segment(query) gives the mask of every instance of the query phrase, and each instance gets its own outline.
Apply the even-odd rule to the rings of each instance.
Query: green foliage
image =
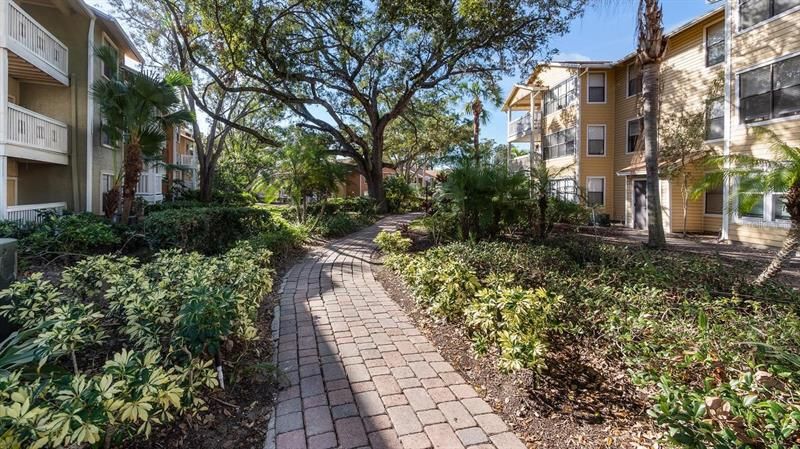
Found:
[[[800,317],[796,306],[800,292],[771,281],[758,288],[747,283],[752,269],[748,263],[727,261],[713,256],[648,250],[579,238],[557,238],[540,245],[498,242],[453,243],[418,254],[390,256],[386,264],[402,275],[420,305],[433,310],[443,290],[450,288],[444,299],[447,304],[458,304],[445,310],[449,319],[458,320],[462,314],[478,354],[498,348],[503,369],[531,368],[544,370],[548,338],[556,333],[567,339],[596,342],[595,352],[622,361],[630,369],[632,380],[649,392],[659,386],[651,413],[668,432],[673,441],[690,447],[795,447],[798,429],[800,382]],[[471,282],[458,277],[453,268],[458,266],[458,273],[470,273]],[[500,334],[519,323],[519,333]],[[452,288],[467,299],[453,300]]]
[[[335,215],[343,212],[360,214],[366,216],[372,216],[376,214],[376,203],[372,198],[362,196],[358,197],[338,198],[331,198],[324,202],[317,202],[309,205],[307,210],[309,214],[318,215],[322,213],[324,207],[324,213],[330,215]]]
[[[340,237],[354,232],[366,226],[371,225],[374,221],[374,217],[372,216],[349,212],[341,212],[331,215],[325,215],[319,219],[315,231],[320,235],[324,237]]]
[[[153,212],[146,216],[142,228],[146,239],[152,248],[179,248],[189,251],[198,251],[205,254],[217,254],[231,247],[235,242],[265,233],[279,232],[285,222],[278,222],[274,220],[270,211],[262,208],[246,207],[213,206],[198,208],[175,208]]]
[[[95,445],[106,437],[112,442],[148,437],[153,426],[174,420],[179,416],[205,410],[204,391],[218,387],[212,360],[225,352],[240,351],[259,336],[255,323],[262,297],[273,287],[269,251],[241,242],[221,257],[209,257],[173,250],[159,252],[150,263],[139,263],[129,258],[102,256],[88,258],[65,270],[59,286],[43,279],[40,274],[16,283],[0,294],[7,302],[0,311],[9,321],[29,328],[0,345],[0,444],[4,447],[54,447]],[[73,374],[64,370],[59,357],[71,353]]]
[[[386,254],[403,253],[407,252],[410,248],[412,244],[411,239],[404,237],[400,231],[388,231],[384,230],[379,232],[373,241],[377,244],[379,249]]]
[[[385,195],[389,213],[404,213],[419,210],[421,207],[421,201],[414,187],[400,176],[393,176],[385,179],[384,182]]]

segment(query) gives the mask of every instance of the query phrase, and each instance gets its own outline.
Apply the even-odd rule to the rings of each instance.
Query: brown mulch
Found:
[[[548,368],[540,374],[526,370],[513,373],[503,373],[497,367],[496,355],[492,354],[479,358],[470,350],[470,342],[462,326],[433,319],[417,307],[402,281],[392,271],[380,266],[375,272],[376,277],[390,295],[414,321],[417,326],[438,349],[442,355],[481,395],[531,449],[618,448],[646,448],[657,447],[657,432],[646,415],[648,405],[646,396],[632,385],[624,367],[596,354],[603,352],[592,348],[590,342],[570,341],[552,341],[546,364]]]
[[[209,410],[194,417],[185,417],[169,425],[156,427],[148,440],[128,442],[120,447],[127,449],[167,449],[180,448],[203,449],[263,449],[266,436],[267,425],[278,384],[277,371],[271,362],[272,358],[271,324],[273,316],[273,306],[278,300],[277,291],[283,275],[306,251],[298,250],[276,260],[273,292],[263,301],[259,314],[257,327],[260,331],[260,338],[254,346],[243,353],[234,366],[228,366],[225,372],[226,389],[217,391],[210,397],[205,397]]]

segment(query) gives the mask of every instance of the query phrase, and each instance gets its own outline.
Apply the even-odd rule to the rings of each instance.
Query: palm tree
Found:
[[[485,85],[476,82],[466,85],[462,85],[462,89],[466,91],[472,98],[466,105],[465,109],[467,113],[472,113],[473,131],[473,136],[474,158],[477,163],[480,159],[480,128],[482,124],[487,124],[490,118],[490,114],[484,107],[483,99],[487,100],[496,107],[500,105],[501,101],[500,92],[497,85],[490,82]]]
[[[568,165],[560,168],[549,168],[543,159],[538,158],[530,168],[531,197],[535,203],[538,215],[537,232],[539,238],[543,240],[547,237],[552,227],[552,223],[548,223],[548,208],[550,204],[551,194],[551,186],[554,179],[561,177],[562,174],[572,169],[572,165]]]
[[[792,146],[783,141],[772,131],[765,128],[754,128],[754,134],[760,139],[769,141],[774,159],[760,158],[744,154],[717,156],[709,159],[709,163],[715,170],[704,177],[693,192],[693,198],[698,198],[704,191],[721,186],[725,182],[733,181],[737,183],[737,208],[740,213],[747,213],[763,200],[763,193],[774,192],[782,192],[784,203],[790,219],[790,226],[786,237],[781,248],[775,255],[770,263],[754,281],[754,285],[760,286],[780,272],[800,247],[800,146]],[[733,202],[729,202],[729,210],[732,210]]]
[[[137,185],[144,165],[144,156],[157,156],[165,145],[167,139],[165,128],[169,125],[176,125],[193,120],[191,114],[183,107],[176,87],[184,86],[190,81],[184,74],[170,74],[164,79],[158,79],[154,75],[132,71],[126,71],[96,81],[92,87],[92,93],[97,102],[104,121],[104,130],[112,142],[122,142],[124,147],[123,154],[122,198],[123,204],[122,223],[128,223]],[[116,52],[107,47],[97,49],[98,56],[109,66],[117,66]],[[116,210],[118,204],[108,205]]]
[[[660,67],[667,49],[667,39],[664,34],[661,6],[659,0],[639,0],[637,19],[638,46],[637,55],[642,81],[643,136],[645,156],[648,212],[648,247],[663,247],[666,243],[662,220],[659,187],[658,160],[658,108]]]

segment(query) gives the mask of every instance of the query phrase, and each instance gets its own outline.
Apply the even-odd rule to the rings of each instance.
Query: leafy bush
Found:
[[[658,386],[651,415],[666,429],[672,441],[691,447],[797,447],[800,434],[800,355],[800,292],[774,282],[759,288],[748,285],[753,269],[748,263],[730,261],[713,256],[663,251],[654,251],[579,238],[559,238],[541,245],[501,242],[453,243],[415,255],[390,256],[387,264],[403,276],[419,304],[431,309],[445,286],[468,285],[457,290],[467,297],[446,313],[455,320],[463,314],[477,353],[498,346],[504,370],[525,367],[541,368],[548,336],[555,332],[576,340],[597,342],[594,350],[607,357],[619,359],[629,367],[632,381],[651,392]],[[530,336],[499,336],[513,322],[536,319],[518,328]],[[451,273],[453,265],[475,277],[468,283]],[[506,306],[519,313],[502,318]]]
[[[146,239],[152,248],[178,248],[189,251],[196,251],[206,254],[217,254],[231,247],[235,242],[264,233],[276,232],[282,225],[275,221],[268,210],[258,208],[214,206],[214,207],[169,209],[151,213],[146,216],[142,228]]]
[[[384,179],[385,196],[387,203],[389,213],[403,213],[420,210],[422,203],[416,191],[415,187],[399,176],[394,176]]]
[[[331,198],[324,202],[316,202],[308,206],[308,213],[311,215],[319,215],[324,205],[325,215],[337,215],[341,213],[355,213],[360,215],[369,216],[375,215],[376,207],[376,203],[372,198],[364,196],[359,197],[337,198]]]
[[[316,229],[319,234],[324,237],[339,237],[349,234],[373,223],[374,219],[372,216],[368,216],[357,213],[347,212],[339,212],[335,214],[323,216],[319,221]]]
[[[158,202],[146,205],[145,212],[147,214],[155,212],[159,212],[165,210],[177,209],[210,207],[215,205],[202,202],[196,199],[180,199],[182,200]]]
[[[403,237],[400,231],[396,231],[392,232],[383,230],[377,234],[374,240],[380,250],[387,254],[398,253],[402,253],[406,252],[410,249],[412,242],[409,238]]]
[[[180,415],[197,413],[205,409],[204,392],[218,386],[213,360],[221,361],[223,350],[229,354],[243,350],[246,343],[258,338],[256,320],[261,299],[272,287],[268,252],[242,242],[222,257],[209,257],[173,250],[160,252],[151,263],[140,264],[131,258],[102,256],[88,258],[65,270],[58,286],[38,275],[16,283],[0,294],[7,302],[0,311],[12,323],[31,327],[33,347],[2,345],[2,354],[32,354],[22,366],[5,363],[6,371],[0,371],[0,441],[3,447],[56,447],[93,445],[106,438],[113,443],[149,436],[152,426],[171,421]],[[63,358],[69,354],[70,370],[65,370]]]

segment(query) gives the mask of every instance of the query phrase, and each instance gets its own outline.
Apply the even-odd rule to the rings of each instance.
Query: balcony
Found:
[[[65,85],[69,85],[68,59],[69,55],[67,46],[57,39],[18,5],[12,1],[8,1],[7,47],[15,55],[9,55],[9,72],[16,77],[47,83],[55,82]]]
[[[13,221],[19,223],[40,223],[46,213],[54,213],[60,215],[65,211],[67,206],[65,202],[55,202],[53,203],[46,203],[8,206],[6,212],[6,220]]]
[[[178,164],[185,167],[196,168],[198,165],[198,158],[194,155],[180,154],[178,160]]]
[[[7,112],[7,156],[40,161],[63,164],[68,164],[68,128],[66,124],[16,105],[8,103]]]
[[[532,121],[530,112],[525,114],[525,115],[512,121],[508,125],[508,132],[507,134],[509,143],[522,142],[530,141],[530,137],[532,132],[540,130],[541,116],[538,112],[535,114]],[[538,140],[535,135],[533,139]]]
[[[151,171],[141,173],[139,181],[137,185],[135,193],[137,197],[142,199],[148,203],[152,203],[159,202],[163,200],[162,184],[163,180],[163,175],[159,173]]]

